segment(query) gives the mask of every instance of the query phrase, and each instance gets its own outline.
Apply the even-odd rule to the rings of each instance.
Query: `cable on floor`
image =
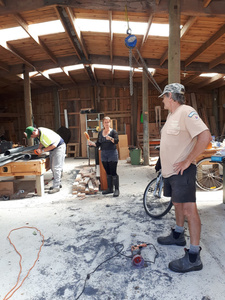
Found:
[[[92,274],[102,265],[108,261],[112,259],[118,255],[120,254],[121,255],[127,258],[132,259],[133,256],[132,255],[130,256],[123,254],[122,252],[124,248],[124,246],[125,245],[117,243],[119,244],[114,245],[114,248],[117,253],[114,255],[105,260],[98,265],[92,272],[88,273],[85,279],[84,285],[82,290],[80,294],[74,299],[77,300],[81,297],[85,289],[87,280],[90,279],[91,274]],[[158,256],[158,252],[156,248],[153,244],[149,243],[147,244],[151,246],[152,246],[155,252],[155,255],[153,261],[149,261],[145,260],[145,262],[154,263],[155,263],[155,261]],[[121,249],[118,249],[119,248]]]
[[[11,230],[8,235],[7,237],[10,243],[14,248],[16,252],[20,257],[19,266],[20,264],[20,269],[16,284],[14,286],[4,297],[3,300],[7,300],[11,298],[16,291],[21,287],[25,280],[29,275],[31,271],[34,267],[37,261],[38,261],[42,246],[43,246],[44,242],[44,237],[40,230],[35,227],[25,226],[21,226],[23,227],[16,228]],[[16,231],[22,229],[33,229],[37,231],[40,235],[42,238],[42,243],[39,249],[36,260],[35,261],[31,268],[29,269],[26,275],[19,286],[18,286],[20,278],[22,271],[22,256],[19,252],[16,247],[12,242],[10,238],[11,233],[14,231]]]

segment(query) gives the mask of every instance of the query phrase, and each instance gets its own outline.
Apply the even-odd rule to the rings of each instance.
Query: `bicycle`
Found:
[[[163,187],[164,187],[162,174],[160,169],[157,174],[157,177],[150,181],[146,188],[144,192],[143,198],[143,202],[144,208],[146,212],[150,217],[155,218],[160,218],[166,215],[171,209],[173,205],[170,197],[165,197],[163,194]],[[204,158],[197,162],[196,167],[197,168],[196,175],[196,185],[203,190],[208,191],[215,191],[223,188],[223,165],[219,162],[210,162],[211,158]]]
[[[150,181],[150,182],[147,186],[144,192],[143,201],[144,208],[146,212],[150,217],[155,218],[160,218],[167,214],[169,212],[173,205],[170,197],[165,197],[163,191],[164,186],[163,182],[163,178],[161,172],[161,170],[159,170],[157,176],[157,177]]]

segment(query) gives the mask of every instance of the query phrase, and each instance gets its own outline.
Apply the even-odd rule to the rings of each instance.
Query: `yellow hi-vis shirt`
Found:
[[[57,133],[50,129],[42,127],[37,128],[40,130],[40,138],[39,136],[40,142],[45,148],[51,145],[54,145],[56,148],[59,143],[61,138]]]

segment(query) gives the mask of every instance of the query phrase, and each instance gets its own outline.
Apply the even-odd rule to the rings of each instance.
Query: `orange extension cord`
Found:
[[[15,228],[17,229],[12,229],[9,233],[7,238],[8,238],[10,243],[14,248],[17,253],[20,257],[19,266],[20,264],[20,271],[18,277],[17,282],[13,288],[7,293],[3,299],[3,300],[7,300],[12,297],[15,292],[21,287],[25,280],[28,276],[30,272],[34,267],[39,258],[40,253],[41,251],[41,249],[44,243],[44,237],[40,230],[39,231],[36,227],[22,226],[24,227]],[[14,231],[19,230],[24,228],[33,229],[34,229],[39,232],[39,233],[42,238],[42,243],[40,247],[38,252],[37,257],[33,265],[29,270],[27,274],[24,278],[19,286],[18,286],[20,278],[20,276],[22,272],[22,263],[21,265],[22,260],[22,256],[18,251],[15,246],[12,242],[10,238],[10,234]]]

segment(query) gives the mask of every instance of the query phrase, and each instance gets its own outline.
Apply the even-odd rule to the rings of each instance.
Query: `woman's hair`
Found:
[[[110,117],[106,116],[107,117],[104,117],[102,121],[103,121],[103,124],[105,120],[111,121],[109,120],[111,120]],[[103,128],[105,128],[104,125]]]
[[[111,120],[110,117],[107,116],[103,118],[103,122],[105,120]]]

